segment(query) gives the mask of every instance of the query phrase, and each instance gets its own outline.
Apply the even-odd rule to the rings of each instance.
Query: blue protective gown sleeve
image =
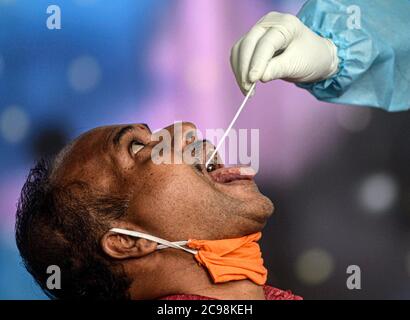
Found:
[[[339,66],[338,72],[330,78],[319,82],[306,84],[299,83],[298,86],[307,89],[319,100],[335,103],[377,107],[389,111],[402,111],[410,109],[410,0],[311,0],[306,2],[298,14],[299,19],[312,30],[323,37],[330,38],[338,48]]]

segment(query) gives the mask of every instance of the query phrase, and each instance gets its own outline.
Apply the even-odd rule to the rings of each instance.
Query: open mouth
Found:
[[[226,167],[222,162],[222,160],[219,156],[217,152],[209,163],[205,168],[205,164],[208,157],[205,156],[206,150],[205,146],[208,141],[204,140],[199,140],[191,145],[192,151],[196,148],[201,151],[196,157],[197,161],[193,164],[194,168],[207,178],[216,183],[223,184],[228,184],[233,183],[237,181],[253,181],[253,179],[256,174],[255,170],[248,166],[232,166]],[[193,157],[196,154],[192,154]]]
[[[248,180],[252,181],[256,173],[251,167],[247,166],[234,166],[226,167],[222,164],[218,164],[212,163],[207,168],[202,164],[196,164],[195,168],[203,174],[210,177],[214,182],[223,184],[227,184],[236,181],[244,181]]]

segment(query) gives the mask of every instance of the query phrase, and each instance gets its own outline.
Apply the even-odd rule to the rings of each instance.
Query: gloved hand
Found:
[[[246,34],[233,46],[231,53],[231,65],[237,81],[244,95],[248,91],[252,83],[260,80],[266,82],[276,79],[282,79],[292,82],[315,82],[328,78],[337,72],[338,66],[337,48],[331,40],[323,38],[312,31],[301,22],[296,16],[274,12],[270,12],[265,16]]]

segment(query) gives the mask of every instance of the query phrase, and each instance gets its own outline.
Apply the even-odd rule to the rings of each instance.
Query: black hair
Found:
[[[127,199],[98,192],[83,182],[74,182],[62,187],[52,183],[50,178],[55,161],[42,159],[30,171],[22,190],[17,206],[15,235],[18,248],[26,268],[46,294],[52,299],[129,299],[128,290],[131,282],[125,273],[121,264],[111,259],[102,250],[100,244],[101,237],[110,228],[112,221],[125,216],[128,205]],[[57,265],[61,271],[61,289],[51,289],[46,286],[48,276],[47,269],[51,265]]]

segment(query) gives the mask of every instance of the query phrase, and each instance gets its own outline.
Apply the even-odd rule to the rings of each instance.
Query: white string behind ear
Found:
[[[164,239],[160,238],[147,234],[136,231],[129,230],[117,228],[113,228],[109,231],[113,232],[130,236],[139,238],[143,238],[152,241],[159,243],[160,245],[157,246],[157,249],[173,248],[182,250],[192,254],[195,255],[197,254],[197,250],[195,250],[184,247],[187,243],[187,241],[183,241],[171,242]]]

